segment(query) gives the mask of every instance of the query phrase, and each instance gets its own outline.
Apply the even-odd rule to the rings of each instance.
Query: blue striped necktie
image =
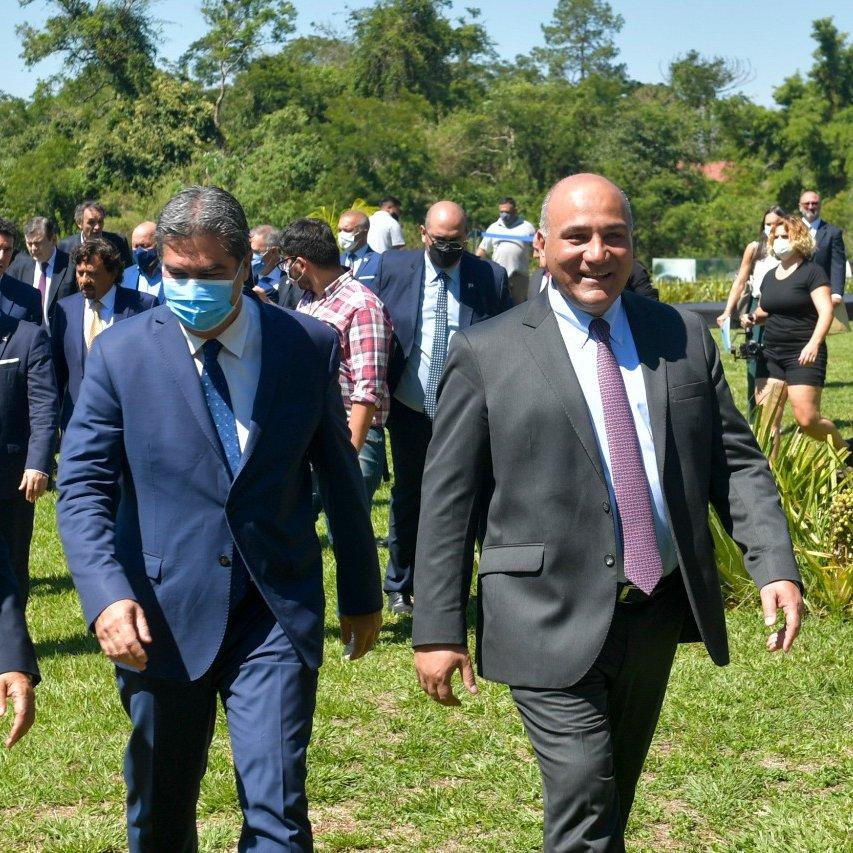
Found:
[[[424,412],[430,420],[434,420],[437,404],[437,390],[444,368],[447,354],[448,332],[448,313],[447,290],[448,277],[443,271],[438,274],[438,291],[435,310],[434,332],[430,364],[425,392],[424,407]]]

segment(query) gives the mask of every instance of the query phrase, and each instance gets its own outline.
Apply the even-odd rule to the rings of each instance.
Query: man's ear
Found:
[[[427,233],[426,229],[424,225],[419,225],[419,229],[422,241],[426,246],[426,239]]]

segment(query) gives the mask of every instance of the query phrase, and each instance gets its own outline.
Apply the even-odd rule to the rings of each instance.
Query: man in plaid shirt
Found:
[[[386,379],[393,333],[389,317],[381,301],[341,266],[339,251],[333,232],[325,222],[315,219],[297,219],[285,228],[280,237],[280,252],[284,271],[305,292],[296,309],[326,322],[337,330],[341,343],[340,380],[343,401],[347,414],[352,443],[358,453],[369,504],[381,479],[385,458],[383,429],[391,406]]]

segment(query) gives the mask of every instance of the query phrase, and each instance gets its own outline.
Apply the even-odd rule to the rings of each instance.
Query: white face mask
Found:
[[[354,248],[357,241],[357,235],[346,231],[339,231],[337,235],[337,241],[340,248],[345,252],[349,252]]]
[[[773,244],[773,253],[779,258],[783,258],[790,254],[793,251],[791,247],[790,242],[787,238],[777,237]]]
[[[766,237],[770,237],[771,234],[773,229],[773,226],[769,225],[765,225],[763,230]]]

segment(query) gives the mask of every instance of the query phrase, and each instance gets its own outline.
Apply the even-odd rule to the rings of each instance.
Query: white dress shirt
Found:
[[[650,488],[655,530],[665,576],[677,566],[677,557],[671,532],[667,523],[665,503],[659,478],[644,379],[635,344],[620,296],[602,317],[610,326],[611,349],[619,365],[638,436],[642,460]],[[593,317],[568,302],[552,285],[548,290],[549,300],[557,319],[557,323],[587,404],[612,505],[618,506],[613,486],[612,469],[597,371],[597,342],[589,335],[589,325]],[[621,548],[621,533],[618,522],[618,513],[613,513],[617,536]],[[620,571],[619,581],[626,580]]]
[[[260,310],[254,299],[242,297],[241,308],[236,318],[218,337],[222,347],[217,360],[223,371],[228,387],[236,422],[238,440],[241,453],[245,450],[261,369],[261,335]],[[203,371],[203,356],[202,347],[206,339],[196,336],[179,323],[200,378]]]
[[[52,279],[55,265],[57,251],[55,246],[45,269],[46,286],[43,306],[44,321],[47,325],[47,319],[48,307],[50,303]],[[41,262],[35,260],[32,285],[38,291],[42,269]]]
[[[403,404],[416,411],[422,412],[431,361],[435,327],[435,315],[437,303],[440,271],[432,263],[427,252],[425,252],[425,269],[421,300],[413,347],[397,386],[394,395]],[[459,330],[460,316],[460,262],[453,267],[442,272],[450,279],[447,285],[448,337],[447,342],[448,346],[453,334]]]
[[[116,285],[113,285],[104,295],[100,300],[101,306],[99,314],[102,326],[102,331],[112,326],[114,322],[114,310],[116,294]],[[87,332],[91,327],[94,313],[93,300],[85,298],[84,314],[83,319],[83,335],[85,341]]]

